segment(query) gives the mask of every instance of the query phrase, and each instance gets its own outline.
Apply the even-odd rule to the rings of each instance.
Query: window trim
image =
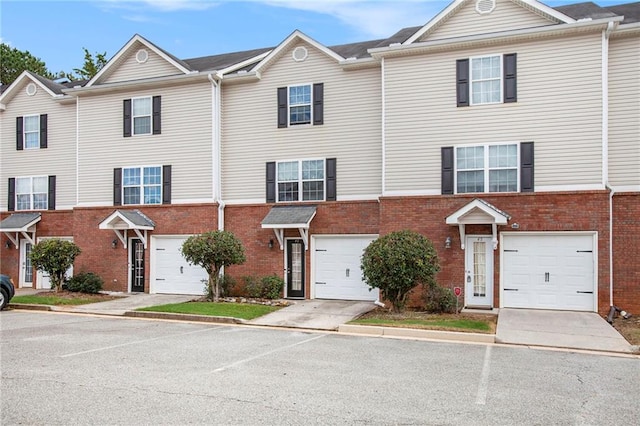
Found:
[[[313,125],[314,121],[313,107],[314,103],[314,89],[313,91],[314,83],[302,83],[300,84],[293,84],[287,86],[287,127],[302,127],[309,126]],[[290,100],[290,92],[291,88],[296,87],[302,87],[308,85],[310,93],[310,102],[308,103],[309,109],[309,114],[310,114],[308,123],[291,123],[291,110],[292,106]],[[303,106],[307,106],[306,102],[305,104],[299,104],[293,105],[294,107]]]
[[[153,96],[142,96],[138,97],[131,97],[131,137],[140,136],[145,136],[153,134]],[[140,100],[143,99],[148,99],[149,101],[150,113],[147,115],[135,115],[134,112],[135,108],[134,107],[136,100]],[[136,133],[135,120],[137,118],[146,117],[149,117],[149,133]]]
[[[22,130],[23,150],[35,150],[40,149],[41,145],[41,115],[37,114],[22,115],[23,123]],[[35,133],[37,136],[37,141],[36,146],[30,147],[27,146],[27,133]],[[27,132],[26,126],[27,118],[35,118],[37,122],[37,129]]]
[[[469,105],[473,106],[478,105],[492,105],[504,103],[504,54],[500,53],[488,54],[472,56],[468,56],[469,62]],[[494,57],[499,57],[500,62],[499,67],[500,74],[499,81],[500,96],[498,101],[492,102],[482,102],[476,103],[473,101],[474,97],[474,92],[473,88],[474,82],[481,81],[492,81],[497,79],[481,80],[473,80],[473,61],[479,59],[488,58],[492,58]]]
[[[50,203],[50,194],[49,185],[50,179],[48,175],[35,175],[31,176],[18,176],[14,177],[14,201],[15,211],[33,211],[48,210]],[[18,195],[24,195],[27,193],[18,193],[18,179],[30,179],[29,205],[28,209],[19,208]],[[34,192],[33,180],[36,178],[42,178],[46,180],[46,190],[43,192]],[[42,208],[35,208],[34,203],[34,195],[43,193],[46,197],[46,206]]]
[[[142,165],[140,166],[123,166],[122,169],[120,194],[121,196],[121,206],[147,205],[160,205],[164,204],[163,200],[164,192],[164,165]],[[144,184],[144,168],[160,168],[160,181],[158,184],[148,185]],[[144,203],[144,187],[160,187],[159,203]],[[140,170],[140,185],[125,185],[125,170],[129,169],[136,169]],[[125,196],[125,188],[134,188],[136,187],[140,189],[140,193],[138,203],[127,203]]]
[[[517,193],[521,192],[521,172],[522,168],[521,161],[521,142],[495,142],[497,143],[469,144],[455,145],[453,151],[453,194],[488,194],[511,193]],[[489,177],[491,170],[507,170],[513,168],[490,168],[489,163],[489,146],[516,146],[516,164],[515,168],[516,172],[516,178],[517,182],[515,191],[493,192],[489,191],[490,186]],[[459,148],[471,148],[474,147],[484,147],[484,165],[483,169],[484,185],[485,190],[482,192],[458,192],[458,174],[459,170],[457,164],[458,155],[457,153]],[[470,171],[473,169],[466,169],[462,171]]]
[[[327,200],[327,158],[304,158],[300,159],[281,160],[275,161],[275,203],[298,202],[321,202]],[[302,164],[306,161],[323,161],[323,199],[305,200],[303,199],[304,195],[303,186],[304,182],[317,182],[321,180],[317,179],[310,179],[304,180],[302,177]],[[280,196],[279,185],[281,182],[278,177],[279,165],[283,163],[292,163],[297,161],[298,165],[298,177],[297,181],[298,185],[298,200],[280,200]],[[296,182],[294,181],[282,181],[282,183],[289,182]]]

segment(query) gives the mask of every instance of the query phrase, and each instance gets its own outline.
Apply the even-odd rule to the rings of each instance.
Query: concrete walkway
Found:
[[[328,300],[303,300],[297,301],[292,305],[248,322],[249,324],[258,325],[300,328],[326,330],[337,330],[339,326],[351,320],[360,315],[372,310],[377,306],[372,302]]]
[[[633,352],[634,347],[629,344],[615,329],[596,313],[542,310],[516,309],[506,309],[502,308],[499,314],[496,333],[496,343],[502,343],[533,346],[541,346],[616,352]]]
[[[187,295],[175,295],[157,294],[135,293],[126,293],[117,299],[108,301],[74,306],[56,306],[52,307],[53,311],[93,314],[112,315],[123,315],[127,312],[146,307],[185,302],[196,299],[199,296]]]

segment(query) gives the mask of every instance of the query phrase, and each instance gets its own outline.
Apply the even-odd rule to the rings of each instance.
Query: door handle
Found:
[[[183,274],[183,266],[180,266],[180,273]]]

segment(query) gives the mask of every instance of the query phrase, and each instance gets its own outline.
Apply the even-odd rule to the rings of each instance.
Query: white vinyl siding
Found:
[[[625,186],[640,190],[640,100],[640,79],[639,75],[640,65],[640,38],[637,36],[625,38],[612,38],[610,42],[609,83],[609,174],[610,184],[614,186]]]
[[[191,85],[176,85],[132,92],[123,92],[80,98],[79,121],[80,136],[79,151],[80,178],[79,189],[80,205],[111,205],[113,201],[113,169],[138,166],[146,163],[172,165],[171,196],[172,204],[193,200],[213,201],[212,107],[211,84],[205,82]],[[149,138],[123,138],[122,98],[147,96],[162,95],[162,134]]]
[[[515,4],[509,0],[496,0],[496,6],[493,12],[486,14],[479,14],[476,10],[476,0],[471,0],[455,14],[434,30],[430,34],[426,34],[422,37],[422,41],[443,39],[468,35],[482,34],[526,28],[537,27],[551,25],[558,22],[552,22],[538,15]]]
[[[295,62],[290,54],[296,46],[287,49],[275,63],[263,71],[261,80],[253,83],[223,85],[223,168],[222,173],[223,197],[227,202],[235,200],[265,200],[265,162],[282,159],[337,158],[337,198],[375,198],[381,191],[381,98],[380,68],[344,71],[335,61],[308,44],[299,43],[308,49],[308,56],[303,62]],[[294,126],[287,128],[277,128],[277,88],[300,83],[299,76],[304,76],[305,82],[324,83],[324,124],[320,126]]]
[[[137,43],[126,53],[120,59],[120,63],[113,64],[113,69],[111,73],[103,77],[104,79],[99,83],[111,83],[145,79],[174,75],[183,74],[182,72],[163,58],[142,44]],[[148,60],[143,63],[138,63],[136,59],[136,53],[143,48],[148,52]]]
[[[532,140],[535,144],[535,186],[581,185],[601,185],[602,178],[601,33],[559,39],[538,40],[534,43],[523,43],[407,57],[385,59],[386,130],[386,191],[411,191],[415,193],[441,193],[441,147],[467,145],[524,142]],[[515,52],[518,56],[518,103],[486,105],[476,108],[457,108],[456,103],[455,70],[457,59],[491,54],[497,51]],[[549,76],[563,76],[566,78],[549,78]]]
[[[6,110],[0,112],[0,156],[2,163],[0,170],[0,210],[7,211],[8,193],[8,179],[17,176],[56,176],[56,210],[65,210],[70,209],[75,205],[76,193],[76,141],[75,134],[76,122],[75,118],[76,108],[74,103],[63,103],[53,100],[47,92],[39,86],[37,92],[34,96],[28,96],[25,92],[25,87],[32,81],[27,78],[17,90],[15,96],[7,102]],[[16,150],[16,117],[24,117],[35,113],[48,115],[47,135],[48,143],[48,149],[34,149]]]

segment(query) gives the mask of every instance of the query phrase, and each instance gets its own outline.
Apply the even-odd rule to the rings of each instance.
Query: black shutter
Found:
[[[456,82],[457,104],[458,107],[469,106],[469,59],[461,59],[456,61]]]
[[[8,181],[8,211],[14,211],[15,209],[15,178],[9,178]]]
[[[113,197],[113,202],[115,206],[122,205],[122,168],[114,168],[114,174]]]
[[[23,137],[24,139],[23,132],[23,117],[16,117],[16,149],[19,150],[23,150],[24,146]]]
[[[337,201],[336,180],[336,158],[327,158],[326,161],[326,201]]]
[[[517,101],[517,86],[516,69],[517,71],[516,62],[517,62],[516,58],[517,54],[513,53],[514,54],[505,54],[503,59],[504,75],[504,103],[511,103]]]
[[[161,96],[154,96],[152,99],[152,132],[154,135],[161,134]]]
[[[323,83],[317,83],[313,85],[313,125],[323,125]]]
[[[288,95],[288,91],[287,87],[282,87],[277,89],[278,114],[278,128],[286,128],[288,125],[288,104],[287,99]]]
[[[162,204],[171,204],[171,165],[163,165],[163,173],[162,180],[163,178],[162,197]]]
[[[454,194],[454,147],[441,147],[441,194]]]
[[[56,198],[56,176],[49,176],[48,179],[48,210],[55,210]]]
[[[520,184],[521,188],[521,192],[534,192],[534,142],[522,142],[520,145],[520,168],[521,180]]]
[[[123,102],[124,106],[123,117],[123,137],[131,137],[132,133],[132,103],[131,99],[125,99]]]
[[[47,148],[47,125],[48,119],[47,114],[44,114],[40,115],[40,148],[43,149]]]
[[[272,203],[276,202],[276,162],[266,162],[266,203]]]

